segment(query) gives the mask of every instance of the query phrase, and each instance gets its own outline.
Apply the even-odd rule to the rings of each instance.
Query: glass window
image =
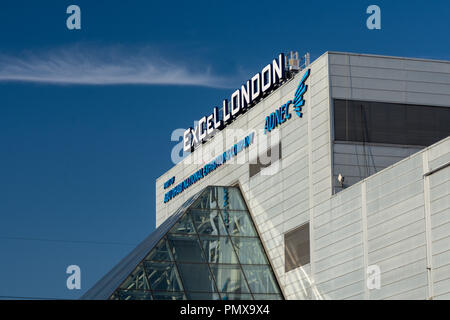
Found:
[[[117,293],[117,297],[121,300],[152,300],[152,295],[150,291],[136,290],[118,290]]]
[[[309,222],[289,232],[284,235],[285,249],[285,272],[287,272],[294,269],[307,264],[310,263],[310,250],[309,227]]]
[[[182,292],[153,292],[153,299],[156,300],[186,300],[185,294]]]
[[[162,261],[169,261],[173,260],[169,252],[169,251],[166,239],[164,237],[159,243],[148,255],[145,260]]]
[[[238,257],[241,264],[268,264],[265,254],[264,250],[258,238],[234,237],[231,238],[235,246]]]
[[[201,246],[198,239],[198,235],[181,235],[171,234],[167,237],[174,257],[177,262],[205,262]]]
[[[253,297],[250,295],[252,294],[232,293],[221,293],[221,299],[224,300],[253,300]]]
[[[108,299],[111,300],[120,300],[120,295],[119,297],[118,291],[114,291],[116,292]]]
[[[219,292],[244,293],[250,293],[243,273],[239,265],[210,265],[211,269],[216,281]]]
[[[209,187],[205,193],[200,196],[193,206],[194,209],[218,209],[241,210],[247,210],[245,203],[242,197],[238,188],[234,187]]]
[[[186,291],[205,292],[216,292],[215,285],[210,273],[209,268],[207,264],[197,264],[179,263],[178,266],[180,274],[183,280],[184,287]]]
[[[223,210],[222,214],[223,216],[224,223],[230,235],[235,236],[255,236],[257,235],[250,217],[248,212],[244,211],[235,211]]]
[[[236,210],[247,210],[247,208],[242,196],[238,188],[232,188],[224,187],[218,189],[219,201],[220,207],[221,209]]]
[[[181,218],[174,226],[170,231],[170,233],[189,234],[194,234],[195,232],[194,226],[191,219],[189,215],[185,214]]]
[[[181,299],[204,300],[251,300],[255,292],[262,299],[275,299],[282,296],[247,207],[238,187],[208,187],[191,199],[195,199],[178,213],[168,218],[143,245],[138,247],[139,255],[144,246],[148,251],[146,258],[139,264],[116,291],[110,294],[111,299],[151,299],[176,300]]]
[[[218,210],[191,210],[189,213],[199,234],[212,235],[227,235],[227,233],[220,214]]]
[[[252,293],[280,293],[274,277],[271,270],[269,266],[260,266],[244,265],[242,266]]]
[[[200,241],[203,247],[206,257],[206,261],[210,263],[222,263],[235,264],[239,263],[234,250],[233,245],[229,237],[205,236],[201,236]]]
[[[140,264],[124,282],[121,286],[121,288],[126,289],[143,289],[150,290],[149,284],[147,279],[145,275],[144,268]]]
[[[219,205],[218,192],[217,188],[206,188],[204,192],[202,194],[195,202],[192,207],[192,209],[219,209]]]
[[[334,99],[334,116],[335,140],[342,141],[368,142],[411,145],[428,146],[450,135],[450,108],[443,107],[377,102]]]
[[[144,262],[145,269],[149,280],[150,284],[152,290],[167,291],[181,291],[183,290],[180,277],[179,277],[176,266],[173,262]]]

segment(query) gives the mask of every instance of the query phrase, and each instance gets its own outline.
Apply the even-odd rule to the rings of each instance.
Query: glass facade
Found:
[[[343,141],[396,144],[424,146],[429,146],[450,135],[450,108],[446,107],[415,105],[395,103],[334,99],[334,117],[335,141]]]
[[[130,300],[241,300],[284,299],[257,233],[253,222],[239,188],[235,187],[208,187],[195,197],[194,201],[182,206],[182,213],[178,212],[177,218],[172,225],[123,283],[115,290],[109,299]]]

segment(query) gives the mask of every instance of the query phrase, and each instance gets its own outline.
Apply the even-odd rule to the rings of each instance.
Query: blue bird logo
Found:
[[[299,117],[302,117],[302,108],[305,104],[305,100],[303,99],[303,95],[304,95],[308,88],[308,86],[304,84],[310,74],[310,69],[308,69],[304,75],[295,93],[295,96],[293,101],[294,109],[294,110]]]

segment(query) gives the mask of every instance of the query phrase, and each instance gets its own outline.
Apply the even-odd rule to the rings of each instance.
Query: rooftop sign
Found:
[[[214,107],[212,113],[207,116],[203,116],[193,128],[191,127],[184,132],[183,139],[183,148],[185,152],[194,150],[196,145],[203,143],[216,132],[224,128],[242,113],[244,113],[250,108],[266,94],[272,90],[274,86],[279,84],[286,78],[284,53],[280,53],[278,59],[274,59],[271,63],[265,66],[261,71],[255,75],[239,88],[234,91],[230,98],[230,103],[227,98],[223,100],[222,116],[220,116],[218,107]]]

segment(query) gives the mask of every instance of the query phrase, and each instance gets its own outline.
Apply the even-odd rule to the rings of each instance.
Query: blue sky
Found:
[[[155,225],[155,179],[172,166],[170,152],[175,143],[170,140],[173,129],[187,127],[230,94],[233,88],[258,71],[279,53],[297,49],[302,55],[309,51],[313,60],[328,50],[450,60],[449,25],[450,2],[442,1],[220,1],[47,1],[5,1],[1,3],[0,20],[0,196],[0,298],[9,296],[74,299],[79,297],[152,231]],[[366,8],[373,3],[381,7],[382,30],[371,31],[366,28]],[[66,289],[66,267],[72,264],[80,265],[82,274],[82,290]],[[67,30],[66,25],[66,7],[75,3],[81,7],[81,30]]]

